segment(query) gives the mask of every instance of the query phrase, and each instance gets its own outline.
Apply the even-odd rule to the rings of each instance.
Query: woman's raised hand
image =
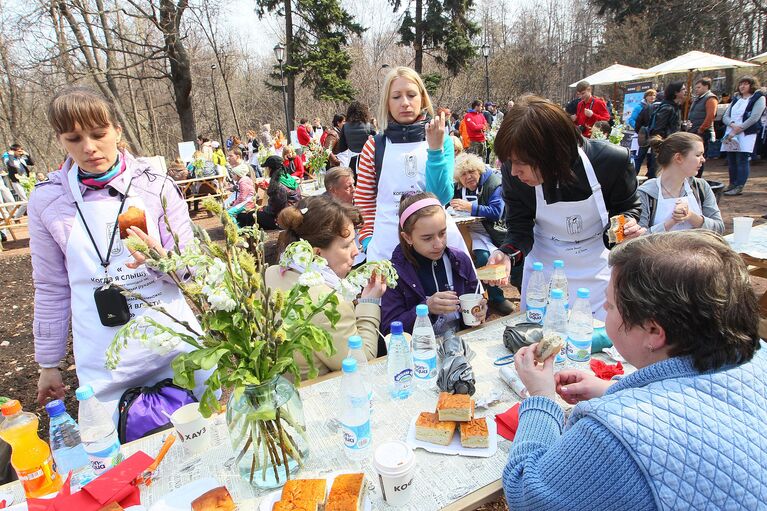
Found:
[[[436,150],[441,150],[443,147],[446,131],[445,116],[444,111],[434,117],[426,126],[426,138],[429,149]]]
[[[147,244],[148,248],[153,248],[164,257],[167,253],[161,243],[150,236],[140,229],[134,226],[132,226],[127,229],[128,235],[137,237]],[[146,259],[140,252],[132,252],[131,255],[135,261],[126,263],[125,266],[131,269],[136,269],[144,263]]]

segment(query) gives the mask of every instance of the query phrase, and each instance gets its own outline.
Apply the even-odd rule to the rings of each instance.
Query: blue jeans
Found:
[[[728,152],[727,156],[729,175],[730,184],[736,186],[744,186],[749,176],[750,170],[749,153],[741,152]]]
[[[641,166],[646,156],[647,158],[647,173],[646,175],[648,179],[654,178],[656,170],[654,153],[648,152],[650,148],[649,146],[647,147],[640,147],[637,153],[636,157],[634,161],[635,166],[635,170],[638,176],[641,169]]]
[[[488,296],[489,302],[493,302],[497,303],[506,300],[502,288],[495,286],[486,286],[488,291]],[[476,266],[478,268],[486,265],[491,253],[486,250],[472,250]],[[522,275],[523,269],[522,265],[511,268],[511,276],[510,280],[512,285],[519,289],[521,288]]]

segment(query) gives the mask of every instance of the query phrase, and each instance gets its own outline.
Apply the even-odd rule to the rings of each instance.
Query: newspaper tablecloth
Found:
[[[732,249],[739,253],[747,255],[757,259],[767,259],[767,224],[763,224],[752,227],[749,237],[749,241],[744,244],[736,244],[734,241],[734,234],[730,234],[724,237],[727,242],[731,245]]]

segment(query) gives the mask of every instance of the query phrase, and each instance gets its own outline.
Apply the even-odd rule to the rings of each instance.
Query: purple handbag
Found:
[[[118,436],[121,443],[130,442],[172,427],[170,420],[163,412],[169,415],[184,405],[198,401],[191,391],[175,385],[169,377],[151,386],[130,388],[124,392],[119,402]]]

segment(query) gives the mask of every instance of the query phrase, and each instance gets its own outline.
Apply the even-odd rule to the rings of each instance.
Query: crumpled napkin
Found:
[[[495,416],[498,434],[507,439],[513,442],[519,423],[519,408],[521,403],[517,403],[507,411],[501,414]]]
[[[608,364],[598,359],[592,358],[590,361],[590,367],[596,376],[604,380],[610,380],[613,376],[625,374],[624,373],[623,367],[620,361],[613,365]]]

